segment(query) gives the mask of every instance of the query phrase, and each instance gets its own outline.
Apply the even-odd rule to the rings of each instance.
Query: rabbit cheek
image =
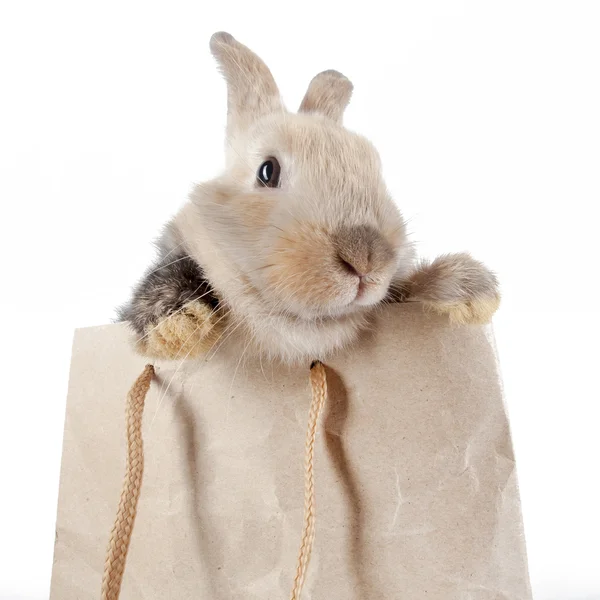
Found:
[[[265,230],[269,223],[275,200],[267,198],[260,194],[245,194],[237,199],[238,200],[235,212],[239,215],[243,226],[248,232],[260,232]]]
[[[344,304],[352,300],[356,292],[349,278],[344,276],[335,260],[333,246],[329,236],[316,228],[306,228],[281,233],[275,244],[272,255],[269,259],[269,267],[265,269],[265,280],[270,295],[290,309],[299,312],[308,312],[312,314],[321,309]]]
[[[227,238],[226,245],[234,251],[234,259],[243,272],[254,273],[261,265],[258,258],[264,253],[266,234],[269,229],[269,225],[273,208],[273,201],[258,194],[246,194],[236,197],[228,212],[221,221],[222,225],[226,232]]]

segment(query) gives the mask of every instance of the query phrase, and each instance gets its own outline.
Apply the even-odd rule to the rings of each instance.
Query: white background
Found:
[[[2,415],[0,419],[0,599],[48,599],[64,412],[73,328],[108,322],[152,256],[151,242],[163,222],[182,204],[192,183],[215,175],[222,162],[225,90],[208,50],[209,34],[225,28],[267,60],[290,107],[298,105],[309,79],[321,69],[337,68],[354,80],[355,94],[345,123],[370,137],[381,150],[389,184],[424,255],[467,249],[499,272],[505,301],[495,323],[518,463],[532,582],[536,600],[600,598],[599,371],[598,206],[600,199],[600,5],[594,1],[412,2],[238,2],[28,1],[2,3],[0,10],[0,195]]]

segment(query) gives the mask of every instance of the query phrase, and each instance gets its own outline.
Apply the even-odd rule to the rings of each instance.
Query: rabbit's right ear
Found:
[[[227,83],[228,99],[228,107],[227,130],[228,136],[234,136],[245,131],[258,117],[277,111],[283,110],[283,105],[278,88],[269,69],[259,57],[229,34],[224,32],[218,32],[211,37],[210,48],[213,55],[216,59]]]
[[[337,71],[333,70],[328,70],[320,73],[313,78],[299,108],[299,112],[312,112],[322,114],[341,124],[343,118],[343,114],[350,100],[353,90],[353,86],[349,79]]]

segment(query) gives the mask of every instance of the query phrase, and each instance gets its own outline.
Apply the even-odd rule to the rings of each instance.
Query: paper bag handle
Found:
[[[142,421],[145,399],[155,372],[153,365],[147,365],[128,393],[126,411],[126,432],[127,442],[126,471],[116,518],[111,533],[106,558],[101,591],[101,600],[118,600],[120,593],[127,555],[133,529],[142,482],[144,462],[142,432]],[[327,398],[327,383],[325,366],[316,360],[311,366],[310,379],[312,393],[306,437],[305,460],[304,522],[291,600],[299,600],[311,555],[315,532],[315,507],[314,454],[317,426],[320,413]]]

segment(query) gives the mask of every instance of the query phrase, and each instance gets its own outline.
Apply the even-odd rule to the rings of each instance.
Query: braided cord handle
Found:
[[[144,458],[143,453],[142,430],[142,419],[146,395],[154,374],[154,369],[153,365],[147,365],[128,393],[126,411],[126,429],[127,445],[126,468],[120,500],[116,518],[111,534],[104,569],[101,592],[101,600],[118,600],[130,541],[137,510],[137,506],[142,484]]]
[[[311,367],[310,378],[312,393],[312,398],[309,413],[306,442],[305,465],[305,485],[304,522],[300,548],[298,557],[296,574],[290,600],[299,600],[304,582],[312,550],[315,531],[315,496],[314,473],[314,455],[317,425],[320,413],[327,396],[327,386],[325,366],[319,362],[315,362]]]

